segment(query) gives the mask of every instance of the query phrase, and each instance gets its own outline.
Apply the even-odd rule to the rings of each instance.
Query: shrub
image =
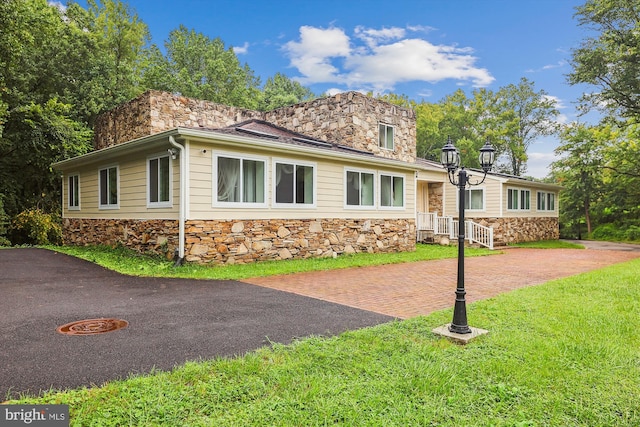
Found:
[[[62,229],[58,218],[51,214],[48,214],[38,209],[30,209],[22,212],[13,219],[11,226],[11,239],[14,244],[30,244],[39,245],[54,244],[58,245],[62,243]]]
[[[625,239],[628,240],[632,241],[636,241],[640,240],[640,227],[639,227],[635,225],[631,225],[626,229],[624,233],[625,235]]]
[[[624,234],[619,227],[614,224],[609,223],[597,226],[593,231],[591,237],[596,240],[611,240],[615,241],[624,239]]]

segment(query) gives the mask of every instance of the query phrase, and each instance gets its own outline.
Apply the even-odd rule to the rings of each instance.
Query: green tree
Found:
[[[140,94],[144,89],[141,85],[141,68],[144,64],[144,49],[150,40],[150,36],[147,25],[139,19],[135,11],[126,4],[118,0],[88,0],[88,15],[86,21],[90,32],[95,42],[95,50],[92,57],[93,69],[100,70],[100,74],[92,75],[90,80],[93,86],[100,88],[100,100],[102,104],[98,107],[99,112],[110,109]],[[76,8],[71,10],[79,12]],[[79,13],[74,14],[78,17]]]
[[[504,148],[504,154],[507,160],[507,166],[501,168],[506,172],[519,176],[526,172],[527,152],[531,144],[540,137],[555,134],[558,130],[558,126],[555,120],[559,114],[555,100],[547,96],[544,90],[536,92],[532,81],[523,77],[517,85],[511,84],[498,90],[492,110],[488,110],[491,124],[503,140]]]
[[[86,152],[91,132],[86,125],[77,118],[77,110],[74,105],[68,102],[77,82],[79,69],[86,46],[90,46],[89,35],[84,29],[67,20],[60,9],[49,5],[45,0],[10,0],[0,2],[0,82],[0,112],[4,115],[2,132],[0,136],[0,185],[5,212],[11,217],[28,208],[39,206],[51,211],[59,209],[60,199],[60,183],[58,175],[50,167],[51,163],[67,156]]]
[[[440,104],[423,102],[415,106],[416,118],[416,144],[417,156],[423,158],[438,161],[440,160],[440,152],[446,141],[446,137],[442,133],[439,126],[444,118],[444,107]]]
[[[479,150],[487,138],[492,136],[488,122],[491,117],[488,107],[493,101],[493,92],[485,90],[475,90],[470,98],[460,89],[446,97],[438,104],[421,103],[416,106],[417,136],[417,150],[419,155],[435,161],[439,161],[442,148],[449,137],[461,154],[461,165],[472,168],[480,167],[478,160]],[[498,157],[501,152],[501,146],[492,140]]]
[[[258,107],[262,111],[269,111],[277,108],[295,104],[313,99],[317,97],[311,90],[303,86],[299,83],[290,79],[282,73],[277,73],[272,77],[268,78],[263,88]]]
[[[555,151],[559,159],[552,164],[552,170],[557,182],[564,187],[560,197],[560,203],[561,223],[571,228],[579,227],[584,219],[587,227],[587,233],[591,233],[593,229],[592,219],[594,203],[600,201],[604,191],[604,170],[602,166],[605,162],[605,147],[615,136],[614,130],[607,126],[589,126],[582,124],[573,124],[564,128],[560,135],[561,143]]]
[[[178,29],[172,31],[165,45],[167,55],[161,55],[158,47],[152,47],[146,58],[146,67],[143,73],[143,85],[149,88],[181,93],[182,95],[229,105],[253,109],[257,109],[260,98],[259,80],[247,65],[242,65],[231,47],[226,48],[221,38],[212,39],[202,34],[181,25]]]
[[[584,83],[596,86],[596,90],[583,96],[582,102],[585,109],[595,108],[602,109],[614,115],[620,115],[624,117],[638,117],[640,113],[640,4],[635,0],[616,1],[610,0],[587,0],[584,5],[577,7],[576,15],[579,25],[595,32],[596,36],[585,38],[579,47],[573,50],[571,63],[573,70],[568,76],[569,83],[574,84]]]
[[[640,226],[640,172],[638,168],[640,161],[640,145],[638,141],[640,134],[640,127],[634,123],[627,123],[616,132],[618,138],[611,138],[610,142],[604,148],[604,160],[601,166],[603,168],[605,189],[602,199],[602,214],[600,218],[601,223],[613,223],[623,230],[631,226]]]

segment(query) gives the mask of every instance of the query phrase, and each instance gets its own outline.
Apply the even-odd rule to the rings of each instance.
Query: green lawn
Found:
[[[312,258],[300,260],[273,261],[239,265],[226,265],[220,266],[187,264],[176,269],[167,260],[156,257],[141,255],[124,248],[112,248],[104,246],[61,246],[50,246],[49,249],[75,256],[127,275],[140,276],[173,277],[199,279],[230,279],[237,280],[253,277],[311,271],[359,267],[457,257],[457,247],[417,244],[415,252],[409,252],[378,254],[360,253],[349,255],[342,255],[336,258]],[[468,248],[465,256],[474,256],[494,254],[498,252],[477,248]]]
[[[68,403],[71,408],[71,425],[94,426],[314,426],[326,425],[381,426],[640,426],[640,286],[640,259],[596,271],[519,290],[468,306],[469,324],[491,331],[464,347],[430,333],[433,328],[451,320],[451,310],[345,333],[334,338],[310,337],[288,345],[276,345],[235,358],[189,363],[170,372],[159,372],[93,388],[48,394],[40,398],[24,398],[21,403]]]

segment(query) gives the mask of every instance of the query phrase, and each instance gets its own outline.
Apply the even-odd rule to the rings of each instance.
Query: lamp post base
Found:
[[[482,329],[471,327],[469,327],[471,333],[466,333],[462,334],[450,331],[451,324],[447,324],[436,328],[431,331],[435,334],[442,336],[461,344],[466,344],[477,337],[481,335],[488,334],[490,331]]]
[[[466,324],[460,325],[453,323],[449,325],[449,331],[453,333],[460,334],[467,334],[472,333],[472,331],[470,327]]]

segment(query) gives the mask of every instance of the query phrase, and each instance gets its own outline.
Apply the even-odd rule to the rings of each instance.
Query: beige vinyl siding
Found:
[[[414,172],[396,168],[371,165],[366,162],[342,161],[273,150],[241,150],[226,145],[222,150],[207,144],[192,142],[190,150],[190,219],[199,220],[215,219],[219,220],[246,219],[302,219],[325,218],[414,218],[415,183]],[[223,207],[213,204],[213,183],[217,178],[212,176],[214,156],[225,154],[241,156],[257,157],[266,160],[266,186],[265,193],[266,207],[255,208],[251,207]],[[316,167],[315,175],[316,179],[315,207],[293,205],[289,207],[274,206],[273,191],[273,174],[274,160],[311,163]],[[376,171],[376,207],[371,209],[344,209],[344,181],[345,167],[356,169],[368,169]],[[384,173],[403,176],[405,189],[405,209],[379,209],[379,173]]]
[[[123,159],[102,164],[96,164],[89,168],[80,169],[80,210],[69,210],[67,206],[68,189],[67,174],[64,175],[63,186],[63,215],[67,218],[87,218],[96,219],[121,218],[144,219],[177,219],[179,214],[179,160],[170,160],[172,173],[172,208],[147,208],[147,156],[158,153],[150,152]],[[118,193],[119,209],[99,209],[99,170],[109,166],[117,166],[119,170],[119,189]]]
[[[536,216],[543,217],[558,217],[559,215],[558,206],[559,200],[559,193],[556,191],[547,190],[543,189],[533,189],[532,192],[532,209],[536,214]],[[537,210],[537,198],[538,192],[549,193],[554,194],[554,210]]]
[[[189,144],[189,183],[188,187],[190,207],[189,208],[189,219],[204,219],[206,214],[212,211],[212,165],[213,151],[210,146],[206,145]]]
[[[465,214],[465,218],[476,218],[525,217],[558,217],[558,192],[555,188],[551,188],[529,181],[513,179],[506,179],[499,177],[488,176],[483,184],[472,188],[484,188],[485,205],[483,211],[466,209]],[[508,189],[520,189],[530,191],[530,208],[527,210],[512,210],[508,209]],[[444,215],[458,217],[458,207],[457,202],[458,194],[457,187],[446,181],[443,189],[444,199]],[[539,191],[555,194],[555,209],[552,211],[537,211],[537,194]],[[471,182],[475,181],[474,177]]]
[[[417,174],[417,179],[421,181],[435,182],[439,182],[446,183],[450,185],[447,176],[446,172],[443,168],[443,170],[419,170]]]
[[[529,183],[527,182],[519,183],[511,181],[513,182],[504,183],[502,191],[503,199],[503,217],[558,217],[558,192],[554,190],[546,189],[539,186],[535,186],[535,183]],[[530,210],[514,210],[508,209],[508,189],[529,190],[530,192]],[[539,191],[547,193],[553,193],[555,198],[555,209],[552,211],[545,210],[540,212],[537,208],[537,194]]]
[[[465,218],[475,218],[500,217],[500,191],[501,181],[488,176],[482,184],[475,186],[467,187],[467,189],[478,190],[482,189],[484,192],[484,206],[482,210],[474,210],[467,208],[465,211]],[[444,183],[443,193],[444,195],[444,216],[449,216],[458,217],[459,212],[458,203],[458,187],[451,184],[448,180]],[[482,179],[482,174],[471,176],[471,182],[475,182]]]

